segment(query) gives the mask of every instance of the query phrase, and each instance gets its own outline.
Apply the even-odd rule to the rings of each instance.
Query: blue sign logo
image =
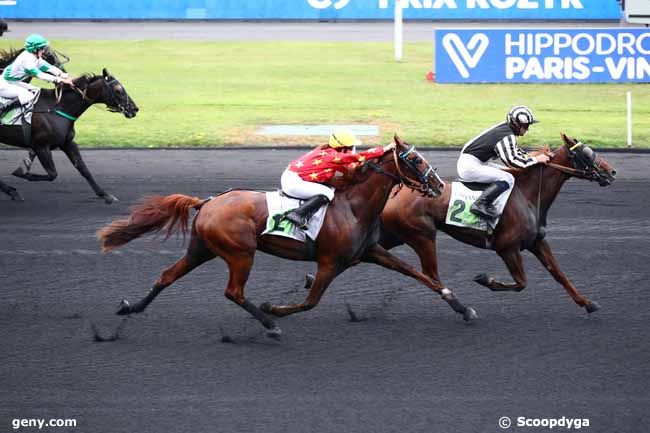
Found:
[[[435,60],[436,81],[444,83],[522,82],[650,82],[650,30],[638,28],[622,29],[510,29],[506,30],[480,29],[449,29],[436,31],[435,39],[436,43]]]

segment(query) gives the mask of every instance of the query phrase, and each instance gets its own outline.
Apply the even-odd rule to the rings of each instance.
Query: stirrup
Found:
[[[286,213],[285,219],[289,221],[295,225],[298,228],[303,230],[307,228],[308,220],[304,217],[298,214],[294,211],[292,211],[287,214]]]
[[[493,205],[481,206],[474,203],[470,208],[470,212],[486,219],[496,219],[498,216],[496,210]]]

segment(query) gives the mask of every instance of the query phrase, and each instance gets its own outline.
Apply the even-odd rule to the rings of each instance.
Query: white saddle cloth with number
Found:
[[[306,236],[315,241],[323,224],[327,209],[329,205],[322,206],[312,217],[309,221],[306,230],[302,230],[286,219],[281,219],[285,213],[299,207],[304,201],[281,195],[279,191],[266,192],[266,198],[268,210],[268,215],[266,229],[262,234],[274,235],[288,237],[302,242],[306,242]]]
[[[448,224],[462,227],[466,227],[484,231],[488,230],[488,222],[470,211],[471,205],[479,198],[483,191],[470,189],[461,182],[451,182],[451,194],[445,222]],[[493,231],[500,221],[500,217],[512,191],[512,188],[499,196],[492,205],[496,208],[498,216],[495,220],[489,221],[490,227]]]

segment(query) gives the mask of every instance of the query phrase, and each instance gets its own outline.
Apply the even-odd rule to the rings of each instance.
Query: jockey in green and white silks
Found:
[[[43,53],[49,42],[43,37],[36,34],[32,34],[25,39],[25,49],[10,65],[6,67],[0,78],[0,96],[9,99],[18,98],[21,105],[28,107],[40,92],[39,88],[21,81],[30,76],[35,77],[48,82],[61,83],[72,85],[72,81],[66,73],[42,59]]]

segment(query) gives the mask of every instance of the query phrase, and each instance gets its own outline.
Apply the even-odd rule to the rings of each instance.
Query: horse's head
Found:
[[[139,109],[131,98],[122,84],[104,68],[102,76],[82,76],[75,80],[75,86],[82,91],[84,97],[94,102],[105,103],[109,111],[123,113],[126,118],[134,118]]]
[[[609,186],[615,181],[616,171],[610,163],[603,158],[599,156],[590,148],[576,139],[569,137],[562,133],[561,137],[564,143],[563,149],[566,153],[570,163],[576,171],[576,177],[598,182],[600,186]]]
[[[393,152],[394,159],[401,182],[406,186],[415,190],[419,191],[424,195],[431,197],[436,197],[440,195],[444,189],[444,183],[441,178],[437,175],[436,171],[422,155],[416,150],[414,146],[408,144],[395,134],[394,136],[395,148]]]
[[[69,62],[70,58],[64,54],[54,49],[49,46],[44,48],[43,56],[43,60],[56,67],[60,69],[64,72],[66,71],[63,65]]]
[[[63,65],[70,61],[69,57],[62,53],[47,46],[43,52],[43,60],[65,72]],[[4,68],[15,60],[17,56],[23,52],[25,48],[19,49],[15,49],[11,48],[7,50],[0,49],[0,68]]]

